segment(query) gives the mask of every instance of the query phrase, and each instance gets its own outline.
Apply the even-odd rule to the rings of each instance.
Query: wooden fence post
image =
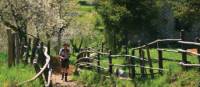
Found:
[[[87,51],[88,51],[86,47],[83,51],[84,53],[84,57],[87,57]]]
[[[24,64],[28,64],[28,62],[27,58],[29,58],[27,56],[28,52],[27,54],[28,50],[27,52],[28,48],[28,43],[26,41],[22,46],[23,52],[22,50],[23,53],[22,60]]]
[[[125,62],[126,60],[125,64],[130,64],[130,57],[126,56],[125,57]],[[128,49],[128,44],[126,44],[125,49],[125,55],[128,55],[129,54]],[[127,67],[129,72],[129,76],[131,76],[131,67],[129,67],[131,66]],[[125,69],[127,68],[125,67],[124,67]]]
[[[131,66],[131,75],[132,73],[131,78],[134,79],[135,78],[135,74],[136,70],[135,71],[135,66]],[[135,65],[135,58],[133,57],[131,57],[131,61],[130,59],[131,65]],[[132,50],[132,56],[135,56],[135,50]]]
[[[51,37],[49,33],[46,33],[47,42],[47,46],[48,52],[47,52],[49,56],[50,54],[50,49],[51,51],[50,47],[51,49],[51,44],[50,37]]]
[[[128,49],[128,44],[126,44],[125,49],[125,55],[128,55],[129,54]],[[130,58],[126,56],[126,58],[127,64],[129,60],[127,59]]]
[[[140,63],[141,77],[143,79],[145,79],[145,65],[144,62],[145,64],[144,59],[144,53],[142,49],[143,48],[139,48],[139,51]]]
[[[49,74],[50,70],[52,73],[52,66],[51,65],[52,61],[50,60],[49,66],[48,69],[45,70],[47,70],[45,74],[47,75],[45,75],[46,77],[47,83],[49,78],[51,78],[49,76],[50,72]],[[51,52],[50,54],[51,50],[50,52],[51,48],[51,42],[48,36],[47,35],[48,40],[47,45],[47,49],[48,51],[47,52],[50,57]],[[50,86],[48,87],[52,87],[52,79],[50,82]]]
[[[129,76],[130,78],[132,74],[130,73],[132,73],[131,66],[128,66]],[[127,60],[128,63],[126,64],[131,65],[131,57],[128,57],[128,62]]]
[[[104,43],[102,41],[101,48],[101,52],[104,52]]]
[[[40,70],[40,68],[36,61],[33,62],[33,64],[36,72],[37,74]],[[44,82],[42,78],[42,75],[41,75],[38,77],[40,81],[40,83],[44,84]]]
[[[145,61],[146,63],[145,58],[145,53],[143,49],[142,50],[142,63],[141,63],[143,67],[142,74],[142,78],[145,79],[146,78],[146,74]]]
[[[197,52],[199,55],[200,53],[200,47],[198,45]],[[198,38],[200,37],[196,38],[196,42],[199,43],[200,43],[200,38]],[[200,56],[196,56],[198,57],[198,61],[200,65]],[[200,67],[199,70],[200,72]]]
[[[15,37],[16,47],[15,51],[16,49],[16,64],[19,64],[20,60],[20,42],[18,33],[15,33]]]
[[[12,42],[13,44],[12,39],[12,33],[10,29],[7,29],[8,41],[8,67],[11,67],[12,66],[13,56],[13,47]]]
[[[50,69],[48,68],[47,67],[44,71],[45,80],[48,82],[49,72]]]
[[[42,42],[40,43],[39,56],[39,62],[42,66],[43,65],[45,64],[46,56],[44,54],[44,50],[43,52],[44,47],[44,43]]]
[[[97,60],[97,64],[98,68],[97,66],[97,72],[100,73],[100,53],[97,54],[97,58],[98,62]]]
[[[183,63],[187,63],[187,53],[186,52],[182,52],[182,61]],[[180,39],[183,41],[185,41],[185,35],[184,30],[181,30],[180,33]],[[188,50],[187,49],[184,45],[185,44],[181,44],[181,48],[184,50]],[[185,69],[187,68],[183,66],[183,69]]]
[[[111,58],[112,53],[113,52],[109,51],[109,57],[108,55],[109,61],[109,72],[111,76],[113,72],[112,67],[113,66],[112,63],[112,56]]]
[[[146,48],[147,56],[149,64],[150,69],[149,70],[151,71],[149,71],[151,75],[152,80],[154,77],[153,68],[152,70],[153,66],[150,53],[148,45]]]
[[[164,69],[163,68],[163,55],[162,50],[158,49],[158,59],[159,71],[159,72],[162,76],[163,72],[162,70],[159,69]]]
[[[15,33],[10,34],[13,36],[11,36],[12,38],[12,63],[15,67],[15,63],[16,57],[15,51],[16,47],[15,42],[16,37],[15,39]]]
[[[23,63],[24,61],[24,56],[23,58],[25,50],[24,46],[26,45],[27,41],[23,40],[25,39],[20,37],[21,38],[20,41],[20,58],[21,56]]]
[[[28,64],[29,60],[29,54],[30,56],[29,51],[31,48],[30,44],[31,46],[31,38],[29,38],[28,41],[29,42],[25,45],[27,45],[26,52],[25,63]]]
[[[47,45],[48,51],[48,55],[50,55],[51,45],[50,41],[49,39]]]
[[[34,38],[33,43],[31,56],[31,63],[33,63],[33,59],[35,58],[36,50],[37,52],[37,47],[39,42],[39,38]]]
[[[88,53],[87,51],[87,56],[90,57],[90,52],[89,52],[91,48],[89,48],[87,49]]]

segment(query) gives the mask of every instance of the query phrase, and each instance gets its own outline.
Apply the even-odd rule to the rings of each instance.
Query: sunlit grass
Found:
[[[142,80],[140,75],[137,75],[136,79],[132,80],[122,80],[118,78],[115,77],[105,78],[103,72],[102,74],[98,74],[96,71],[96,70],[91,71],[85,70],[81,71],[79,76],[75,76],[74,80],[75,79],[89,85],[89,87],[109,87],[113,86],[122,87],[163,87],[196,87],[200,86],[200,74],[198,70],[198,68],[193,68],[186,71],[182,69],[182,67],[177,63],[179,62],[175,62],[165,61],[165,59],[163,63],[164,65],[164,69],[168,69],[167,70],[166,72],[165,70],[163,75],[156,74],[154,79],[151,79],[149,75],[146,79],[147,80]],[[181,54],[179,53],[172,53],[164,52],[163,55],[164,58],[168,58],[181,60]],[[120,57],[118,58],[113,58],[113,64],[124,64],[125,62],[126,61],[124,57]],[[108,57],[106,56],[102,56],[101,59],[101,66],[107,68],[108,68]],[[189,55],[188,57],[188,61],[190,61],[192,63],[198,63],[197,56]],[[151,57],[154,59],[158,59],[157,50],[155,49],[151,49]],[[117,68],[121,69],[127,72],[128,72],[128,68],[113,67],[113,71],[114,70]],[[153,62],[153,67],[158,68],[158,62]],[[136,73],[140,73],[140,68],[138,67],[136,69]],[[148,69],[146,69],[147,73],[150,73]],[[148,62],[144,65],[149,66]],[[155,73],[159,72],[157,71],[159,70],[154,70]],[[136,50],[136,55],[138,55],[137,51]],[[137,61],[138,66],[139,64],[139,61]]]
[[[82,11],[86,12],[90,12],[94,10],[94,6],[80,6],[79,10]]]
[[[12,87],[16,85],[17,83],[30,79],[36,74],[34,69],[33,67],[29,65],[25,65],[21,64],[14,66],[10,68],[8,68],[6,58],[7,60],[7,55],[4,53],[0,53],[0,65],[1,63],[0,70],[0,87]],[[25,84],[21,87],[42,87],[42,84],[38,81],[40,80],[36,80],[36,81],[31,82],[27,84]]]

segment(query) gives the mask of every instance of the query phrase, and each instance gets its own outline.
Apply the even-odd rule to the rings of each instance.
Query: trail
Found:
[[[72,80],[72,76],[70,76],[72,75],[68,76],[68,81],[66,82],[62,80],[61,79],[61,75],[57,74],[53,74],[52,77],[52,79],[53,87],[84,87],[84,86],[80,84],[76,81]]]
[[[68,71],[69,75],[68,76],[68,81],[66,82],[62,80],[61,79],[61,74],[59,73],[54,73],[56,72],[53,73],[51,78],[53,85],[53,87],[84,87],[82,84],[77,81],[76,81],[72,79],[74,77],[72,76],[74,72],[74,66],[70,65]]]

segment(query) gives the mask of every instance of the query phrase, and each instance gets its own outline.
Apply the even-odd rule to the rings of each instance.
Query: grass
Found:
[[[0,69],[0,87],[12,87],[16,84],[23,81],[27,80],[31,78],[35,75],[35,72],[33,67],[29,65],[26,65],[20,64],[10,68],[8,68],[6,60],[7,59],[7,55],[4,53],[0,53],[0,66],[1,64]],[[31,82],[22,86],[23,87],[42,87],[42,85],[39,80],[37,80],[32,82]]]
[[[181,69],[183,68],[176,62],[174,62],[164,61],[164,68],[170,70],[164,72],[164,75],[160,75],[156,74],[154,79],[151,79],[149,75],[146,80],[142,80],[139,75],[133,80],[122,80],[113,76],[109,78],[104,77],[104,76],[99,74],[94,71],[85,70],[81,71],[79,76],[74,76],[74,79],[82,82],[86,84],[86,86],[91,87],[111,87],[115,86],[120,87],[199,87],[200,85],[200,74],[198,70],[198,68],[193,68],[186,71]],[[170,53],[164,52],[163,55],[166,58],[170,58],[177,59],[181,60],[181,54],[175,53]],[[124,64],[125,60],[125,58],[120,57],[118,58],[113,58],[113,63],[116,64]],[[102,56],[104,57],[101,57],[101,61],[105,61],[103,62],[101,62],[101,66],[108,68],[108,63],[105,62],[108,61],[108,59],[106,56]],[[188,59],[191,63],[198,63],[198,60],[196,56],[190,55],[189,54]],[[151,49],[151,57],[155,59],[157,59],[157,53],[156,49]],[[154,67],[158,67],[158,63],[156,62],[152,64]],[[139,73],[140,73],[140,68],[136,68],[136,72]],[[125,68],[122,68],[118,67],[119,68],[124,70],[126,71],[129,69]],[[115,68],[113,69],[114,71],[117,67],[113,67]],[[149,70],[147,70],[147,73],[149,73]],[[158,72],[156,69],[154,72]],[[136,55],[138,55],[137,53],[136,51]],[[145,65],[148,66],[148,64]]]
[[[79,76],[74,76],[73,80],[74,79],[77,80],[83,83],[88,87],[116,87],[114,86],[121,87],[198,87],[200,83],[198,78],[200,75],[198,75],[198,72],[194,70],[188,71],[183,71],[177,72],[173,74],[167,73],[162,76],[160,76],[154,79],[140,80],[142,79],[128,80],[122,80],[117,78],[113,76],[114,77],[107,78],[101,75],[100,75],[94,71],[84,70],[82,70]]]
[[[94,10],[94,6],[80,6],[79,10],[82,11],[86,12],[90,12]]]

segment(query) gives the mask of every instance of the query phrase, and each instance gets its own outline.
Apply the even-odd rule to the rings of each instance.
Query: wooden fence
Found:
[[[181,31],[180,35],[180,39],[159,39],[141,46],[137,47],[131,49],[131,54],[128,54],[128,52],[124,55],[115,55],[110,51],[107,53],[102,52],[89,49],[82,50],[78,55],[77,60],[77,68],[84,67],[94,67],[98,73],[105,71],[112,75],[114,70],[113,71],[113,67],[124,67],[128,68],[129,77],[133,79],[137,76],[135,75],[141,75],[141,78],[145,79],[149,74],[151,78],[154,78],[154,75],[157,74],[163,75],[164,71],[169,71],[169,69],[165,69],[163,65],[165,64],[162,64],[166,61],[170,61],[175,62],[183,67],[183,70],[187,70],[189,66],[190,67],[195,67],[200,68],[200,43],[184,41],[184,31]],[[181,45],[181,48],[172,50],[164,49],[160,48],[160,43],[166,43],[168,42],[175,42],[180,45]],[[165,58],[163,55],[164,52],[170,52],[174,53],[181,54],[182,58],[180,59],[173,59]],[[188,54],[192,54],[197,56],[199,64],[190,64],[188,60]],[[158,57],[157,59],[153,59],[150,52],[150,48],[154,45],[157,45],[157,53]],[[117,57],[123,57],[126,59],[126,63],[124,64],[114,64],[112,59]],[[104,67],[100,65],[103,61],[105,63],[105,61],[104,61],[99,60],[101,59],[101,56],[107,56],[107,62],[108,67]],[[186,45],[191,45],[198,49],[198,53],[192,52],[193,51],[188,51]],[[140,73],[137,73],[136,71],[136,67],[140,68]],[[98,54],[94,57],[91,57],[90,54],[95,54],[93,53]],[[158,67],[153,66],[153,63],[157,63],[158,65]],[[137,51],[139,55],[137,57],[136,53]],[[150,73],[148,74],[147,72],[148,69]],[[119,72],[115,72],[116,75]],[[138,62],[139,64],[139,65],[137,64]],[[146,57],[145,55],[146,53]]]
[[[51,80],[52,68],[50,66],[50,41],[48,41],[47,46],[48,47],[45,47],[43,42],[40,42],[40,39],[36,37],[30,36],[34,38],[33,43],[34,44],[30,43],[32,42],[31,37],[29,40],[28,38],[28,43],[22,43],[19,41],[19,37],[17,33],[13,33],[11,30],[7,30],[8,38],[8,66],[11,67],[15,65],[20,63],[21,62],[25,64],[29,64],[33,65],[37,74],[30,79],[16,84],[16,86],[20,86],[29,82],[33,81],[37,79],[40,79],[41,82],[45,84],[45,87],[51,87],[52,85]],[[32,46],[30,45],[32,44]]]

